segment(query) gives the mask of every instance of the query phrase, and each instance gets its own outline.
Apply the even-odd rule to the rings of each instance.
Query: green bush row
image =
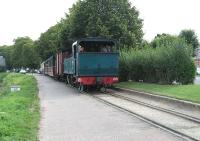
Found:
[[[121,81],[133,80],[134,81],[141,81],[139,80],[146,82],[166,84],[171,84],[175,82],[183,84],[193,83],[193,81],[195,77],[196,68],[194,63],[191,57],[191,47],[187,45],[184,41],[180,40],[176,40],[174,41],[159,47],[155,48],[150,47],[150,46],[144,49],[136,50],[138,49],[121,50],[120,53],[120,77]]]

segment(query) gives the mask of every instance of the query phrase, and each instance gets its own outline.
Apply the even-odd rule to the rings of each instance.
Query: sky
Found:
[[[68,13],[68,10],[76,0],[0,0],[0,45],[9,45],[13,44],[13,40],[18,37],[30,36],[34,40],[39,38],[40,34],[46,31],[50,27],[56,24],[61,18],[65,16],[65,13]],[[193,29],[197,34],[200,40],[200,20],[199,16],[200,12],[200,0],[130,0],[133,6],[135,6],[140,13],[140,18],[144,19],[143,23],[144,39],[151,41],[157,34],[162,33],[167,33],[171,34],[178,35],[182,29]]]

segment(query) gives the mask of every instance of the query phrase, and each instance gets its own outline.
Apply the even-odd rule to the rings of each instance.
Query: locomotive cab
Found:
[[[82,52],[95,53],[117,53],[118,51],[116,46],[114,42],[112,41],[108,41],[104,40],[106,41],[81,41],[78,46],[78,50],[76,50],[80,53]]]
[[[71,58],[65,60],[64,67],[65,65],[65,72],[71,75],[71,78],[73,75],[73,79],[72,81],[80,86],[80,90],[84,88],[82,87],[94,85],[101,87],[99,86],[108,86],[113,84],[114,83],[118,82],[118,75],[119,59],[119,55],[118,50],[116,46],[116,44],[113,40],[94,38],[85,38],[87,39],[82,39],[75,42],[72,46],[72,54],[73,54]]]

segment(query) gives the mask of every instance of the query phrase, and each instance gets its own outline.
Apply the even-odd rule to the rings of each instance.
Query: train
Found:
[[[84,38],[78,40],[74,42],[70,48],[63,50],[59,51],[54,55],[48,58],[48,59],[41,63],[40,69],[43,74],[47,75],[66,82],[66,83],[78,88],[80,92],[86,91],[90,87],[94,87],[98,89],[102,88],[106,88],[113,85],[119,81],[118,73],[119,69],[119,54],[117,46],[115,41],[111,39],[97,38]]]

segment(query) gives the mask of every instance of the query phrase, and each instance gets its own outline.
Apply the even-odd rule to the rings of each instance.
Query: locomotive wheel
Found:
[[[70,84],[70,80],[69,75],[67,77],[66,84]]]
[[[74,87],[78,86],[76,85],[76,81],[75,77],[71,77],[71,85]]]
[[[79,84],[78,89],[80,93],[84,92],[85,88],[86,87],[82,84]]]
[[[65,84],[68,84],[67,76],[65,79],[64,77]]]
[[[107,92],[107,88],[104,86],[100,88],[100,90],[102,93],[106,93]]]

